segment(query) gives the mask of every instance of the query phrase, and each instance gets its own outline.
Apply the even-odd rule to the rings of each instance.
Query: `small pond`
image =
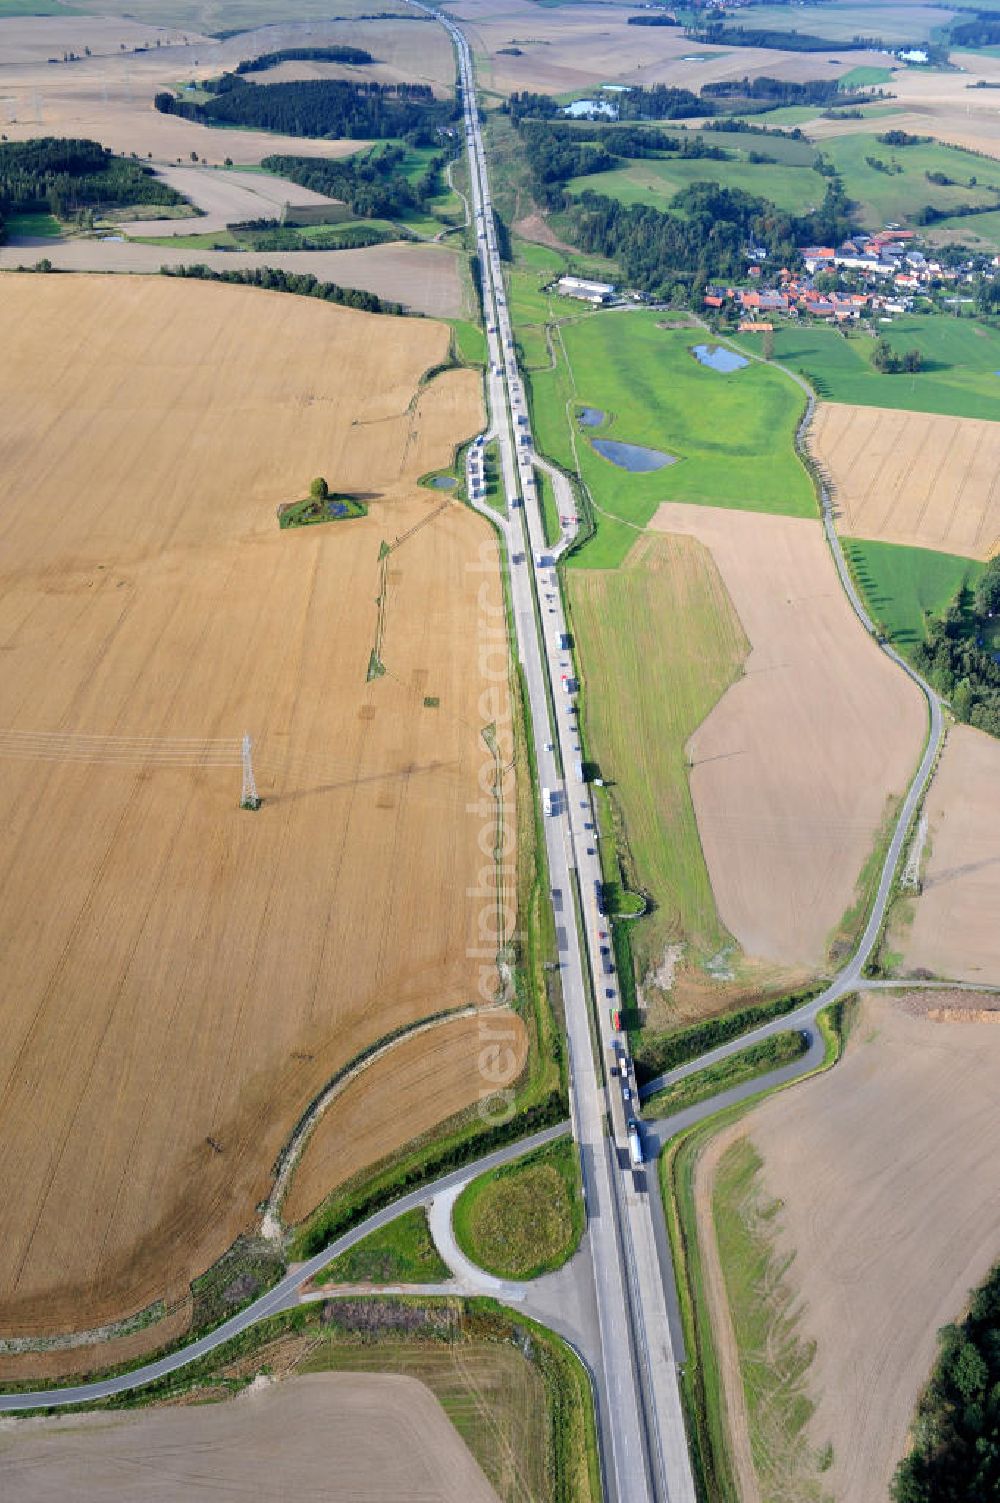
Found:
[[[438,475],[433,477],[430,483],[433,488],[449,490],[455,487],[457,483],[455,477],[448,475]]]
[[[729,373],[747,366],[749,362],[746,358],[720,346],[711,346],[702,344],[693,346],[692,352],[699,363],[718,372]]]
[[[589,118],[593,116],[601,116],[612,119],[616,119],[618,115],[618,107],[608,101],[589,99],[581,99],[573,102],[564,108],[562,113],[573,118]]]
[[[674,456],[646,447],[608,440],[592,440],[592,447],[605,458],[617,466],[633,473],[642,473],[654,471],[676,462]]]
[[[606,414],[603,410],[591,407],[584,407],[577,412],[578,423],[583,427],[599,427],[605,420]]]

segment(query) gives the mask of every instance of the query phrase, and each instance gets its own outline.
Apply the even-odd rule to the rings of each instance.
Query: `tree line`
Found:
[[[948,699],[957,718],[1000,738],[1000,666],[986,642],[993,621],[1000,613],[1000,556],[989,561],[974,591],[963,585],[943,616],[929,621],[926,638],[913,649],[914,662],[941,695]]]
[[[686,88],[659,84],[650,87],[635,86],[615,97],[618,122],[668,120],[716,115],[720,112],[738,110],[764,113],[773,108],[800,105],[822,107],[834,104],[847,106],[885,97],[884,93],[842,91],[835,80],[811,80],[792,82],[764,75],[758,78],[732,79],[704,85],[698,94]],[[527,118],[553,119],[562,114],[562,108],[552,96],[525,91],[512,93],[504,107],[516,124]]]
[[[713,100],[740,101],[752,106],[764,104],[769,108],[801,105],[818,106],[861,104],[875,98],[885,97],[882,91],[878,93],[847,91],[841,89],[838,80],[818,79],[794,82],[763,75],[756,78],[731,79],[703,85],[701,92],[702,97]]]
[[[586,191],[567,208],[570,231],[582,249],[617,260],[629,285],[666,299],[698,301],[708,281],[737,279],[745,273],[747,244],[764,244],[776,265],[795,264],[801,243],[841,243],[851,228],[840,178],[830,177],[823,205],[812,213],[796,217],[778,209],[769,200],[711,182],[695,182],[675,195],[667,212],[645,204],[624,205],[614,199]]]
[[[14,212],[47,212],[63,219],[83,210],[140,205],[173,205],[185,203],[183,196],[155,176],[150,168],[136,160],[115,156],[96,141],[46,137],[0,144],[0,222]]]
[[[899,1465],[891,1488],[895,1503],[982,1503],[1000,1496],[1000,1265],[993,1268],[983,1285],[973,1294],[968,1314],[961,1323],[948,1325],[940,1331],[938,1360],[931,1380],[919,1403],[911,1452]]]
[[[164,90],[154,96],[154,107],[162,113],[175,114],[207,124],[249,126],[287,134],[318,138],[377,139],[400,137],[415,145],[434,144],[437,129],[454,122],[458,108],[454,101],[438,101],[427,84],[384,84],[343,80],[306,80],[257,85],[231,73],[211,82],[211,97],[203,102],[183,99]]]
[[[785,31],[766,28],[752,28],[744,26],[727,26],[717,21],[700,28],[690,28],[685,31],[686,36],[700,44],[748,47],[805,52],[840,52],[854,50],[887,50],[883,41],[879,38],[856,35],[849,40],[834,40],[793,30]]]
[[[684,158],[730,159],[732,154],[721,147],[706,142],[698,135],[671,136],[659,129],[644,130],[633,127],[574,126],[527,120],[519,128],[535,197],[549,209],[562,208],[565,201],[564,185],[569,179],[615,169],[624,160],[674,154]]]
[[[321,282],[313,274],[288,272],[280,268],[265,267],[228,269],[217,271],[202,264],[161,267],[161,275],[253,286],[266,289],[306,296],[372,313],[402,315],[405,311],[402,304],[384,299],[366,290],[343,287],[331,282]]]
[[[255,58],[241,61],[234,71],[240,75],[268,70],[286,61],[318,61],[347,64],[359,66],[374,63],[374,56],[367,50],[345,45],[322,47],[290,47],[260,54]]]
[[[421,175],[411,182],[402,170],[406,149],[396,144],[339,160],[277,154],[268,156],[260,163],[264,168],[313,191],[344,201],[355,215],[364,218],[395,218],[422,209],[441,189],[441,156],[436,156]]]

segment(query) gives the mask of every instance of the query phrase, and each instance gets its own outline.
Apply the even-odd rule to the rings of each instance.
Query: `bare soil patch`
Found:
[[[153,235],[202,233],[224,229],[230,223],[279,216],[285,207],[334,205],[337,201],[270,173],[247,173],[228,170],[176,165],[158,168],[157,176],[181,193],[203,213],[195,220],[174,221],[158,219],[138,220],[121,224],[121,232],[130,235]]]
[[[933,549],[984,559],[1000,548],[1000,423],[932,414],[827,403],[819,404],[810,439],[815,455],[831,476],[841,532],[859,537]]]
[[[286,295],[158,278],[0,278],[6,357],[0,375],[1,692],[0,895],[7,980],[0,1006],[0,1195],[8,1209],[0,1258],[0,1327],[8,1334],[84,1329],[178,1297],[252,1219],[279,1150],[308,1102],[361,1049],[401,1027],[477,996],[480,904],[454,897],[482,881],[481,814],[469,815],[484,760],[475,620],[484,600],[501,609],[496,546],[475,516],[413,483],[482,422],[478,376],[458,371],[418,389],[420,374],[444,358],[449,330],[430,321],[382,319]],[[367,518],[280,533],[275,508],[301,494],[314,474],[371,501]],[[254,733],[260,812],[239,810],[238,738]],[[380,545],[408,535],[388,560],[380,589]],[[386,673],[367,681],[375,641]]]
[[[30,268],[44,257],[59,271],[156,274],[164,266],[204,264],[215,270],[273,267],[314,276],[319,280],[369,291],[431,317],[461,316],[464,309],[464,295],[455,252],[445,245],[394,242],[359,249],[277,252],[212,251],[130,243],[108,239],[73,239],[0,246],[0,269]],[[186,220],[185,227],[196,230],[201,221]]]
[[[878,651],[853,614],[839,583],[818,521],[675,503],[664,503],[650,526],[696,537],[710,549],[752,647],[743,678],[731,687],[690,739],[691,789],[701,838],[720,918],[752,958],[818,967],[823,964],[829,934],[851,904],[857,880],[884,817],[888,797],[902,792],[919,756],[926,722],[920,691]]]
[[[868,993],[843,1061],[832,1072],[764,1103],[740,1124],[763,1159],[765,1188],[779,1203],[777,1253],[792,1260],[784,1275],[801,1305],[801,1336],[817,1343],[807,1380],[817,1407],[808,1427],[817,1450],[832,1439],[833,1463],[821,1482],[838,1503],[867,1503],[886,1496],[893,1468],[903,1453],[917,1398],[932,1369],[938,1328],[960,1314],[969,1291],[983,1280],[1000,1246],[1000,1163],[994,1150],[999,1033],[990,1023],[935,1022],[912,1015],[886,996]],[[715,1330],[716,1340],[726,1341],[726,1321]]]
[[[0,1487],[9,1503],[60,1503],[70,1496],[78,1503],[172,1503],[181,1496],[189,1503],[213,1503],[218,1498],[299,1497],[375,1503],[389,1497],[417,1497],[430,1503],[496,1503],[496,1494],[436,1398],[417,1378],[387,1373],[329,1373],[300,1376],[250,1390],[232,1402],[151,1410],[137,1415],[93,1415],[0,1424]]]
[[[930,830],[930,853],[923,871],[921,894],[915,901],[913,922],[903,948],[905,969],[923,968],[944,978],[1000,984],[1000,801],[996,795],[1000,780],[1000,742],[973,727],[959,725],[951,728],[942,760],[925,802]]]

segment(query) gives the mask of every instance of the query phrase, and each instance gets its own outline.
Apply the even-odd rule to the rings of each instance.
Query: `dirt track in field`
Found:
[[[862,538],[928,548],[983,559],[1000,549],[1000,422],[841,404],[819,404],[810,436],[812,451],[832,479],[839,531]]]
[[[149,278],[0,278],[6,359],[0,372],[2,678],[0,682],[0,918],[5,938],[5,985],[0,1008],[0,1195],[7,1209],[0,1259],[0,1327],[7,1333],[86,1328],[182,1293],[252,1219],[280,1147],[315,1093],[365,1046],[428,1014],[466,1005],[477,996],[480,904],[455,897],[482,880],[482,815],[467,813],[485,761],[475,623],[485,600],[500,609],[496,545],[477,517],[413,483],[482,421],[476,375],[451,371],[416,392],[421,373],[444,358],[449,331],[428,321],[387,319],[253,289]],[[302,495],[314,474],[372,501],[368,518],[280,533],[275,508]],[[261,812],[239,810],[238,739],[253,732]],[[385,562],[382,593],[380,545],[409,534]],[[386,673],[365,682],[376,642]],[[507,697],[502,685],[490,714],[502,727]]]
[[[951,729],[941,763],[926,799],[930,854],[924,861],[921,895],[914,900],[913,925],[901,942],[905,973],[921,967],[945,978],[996,984],[1000,982],[1000,741],[971,727],[958,724]]]
[[[214,1503],[218,1499],[294,1498],[342,1503],[381,1503],[388,1498],[420,1499],[422,1503],[496,1503],[496,1495],[439,1402],[419,1379],[395,1374],[324,1373],[300,1376],[244,1393],[232,1401],[114,1416],[96,1415],[7,1423],[0,1429],[0,1490],[8,1503],[135,1503]]]
[[[650,526],[694,536],[710,548],[752,647],[744,677],[729,689],[688,742],[695,813],[720,917],[751,957],[791,964],[822,966],[829,935],[852,902],[857,880],[883,820],[889,796],[902,793],[920,755],[926,715],[920,691],[878,651],[850,610],[817,521],[677,503],[663,503]]]
[[[747,1134],[763,1159],[763,1188],[780,1202],[777,1252],[794,1258],[784,1276],[795,1304],[802,1303],[798,1335],[817,1344],[806,1384],[818,1407],[808,1426],[808,1441],[817,1450],[832,1440],[833,1466],[820,1481],[837,1503],[867,1503],[886,1497],[893,1468],[904,1452],[916,1402],[935,1361],[937,1329],[961,1315],[967,1296],[994,1264],[1000,1244],[1000,1160],[995,1153],[996,1076],[1000,1058],[1000,1029],[987,1022],[935,1022],[882,995],[868,994],[843,1060],[831,1073],[769,1099],[724,1135],[730,1139]],[[725,1320],[713,1331],[717,1341],[730,1341]],[[734,1372],[732,1352],[723,1355],[723,1370]],[[963,993],[966,1007],[977,1008],[976,994]]]

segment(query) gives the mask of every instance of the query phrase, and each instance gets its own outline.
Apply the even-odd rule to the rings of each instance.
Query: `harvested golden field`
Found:
[[[922,968],[944,978],[1000,984],[1000,799],[1000,742],[981,731],[958,724],[949,731],[947,745],[925,803],[929,834],[929,854],[924,861],[921,895],[915,900],[912,927],[900,941],[906,972]]]
[[[71,239],[0,246],[0,271],[31,267],[43,256],[58,270],[103,273],[116,272],[155,275],[161,268],[201,264],[218,271],[246,268],[276,267],[291,272],[314,275],[319,280],[369,291],[430,317],[462,316],[466,301],[455,251],[444,244],[394,242],[353,250],[264,252],[212,251],[92,239]]]
[[[905,69],[894,73],[892,91],[905,114],[892,119],[892,126],[930,135],[993,157],[1000,156],[1000,119],[994,90],[968,87],[979,81],[995,84],[1000,82],[1000,58],[970,54],[955,55],[960,67],[952,71],[942,70]]]
[[[969,1291],[984,1279],[1000,1247],[1000,1163],[995,1152],[996,1078],[1000,1060],[1000,1028],[987,1021],[934,1021],[927,1013],[941,993],[903,1001],[868,993],[842,1060],[832,1072],[770,1098],[710,1143],[697,1172],[696,1193],[733,1251],[733,1223],[750,1231],[771,1275],[748,1280],[731,1259],[723,1280],[709,1276],[715,1337],[723,1373],[728,1427],[745,1503],[763,1497],[834,1497],[838,1503],[867,1503],[887,1497],[891,1473],[904,1452],[917,1401],[935,1360],[937,1329],[961,1315]],[[727,1152],[746,1139],[761,1162],[758,1173],[729,1204],[719,1198]],[[776,1377],[775,1352],[796,1348],[802,1361],[798,1376],[769,1410],[758,1397]],[[799,1437],[780,1424],[787,1401],[815,1403],[815,1410]],[[716,1267],[711,1217],[702,1216],[702,1243]],[[754,1354],[745,1344],[750,1333],[775,1342]],[[815,1459],[832,1444],[832,1466],[817,1475]],[[976,994],[951,994],[978,1019]],[[749,1445],[766,1484],[758,1487]]]
[[[494,1067],[498,1034],[504,1037],[502,1063],[508,1087],[519,1077],[527,1058],[527,1035],[520,1018],[505,1010],[445,1022],[398,1044],[371,1066],[359,1072],[325,1112],[302,1154],[282,1208],[282,1219],[289,1224],[301,1221],[330,1193],[374,1160],[392,1156],[409,1141],[432,1129],[436,1124],[486,1098],[494,1090],[483,1072]]]
[[[382,1503],[385,1498],[419,1498],[422,1503],[496,1503],[497,1496],[437,1398],[416,1378],[388,1373],[316,1373],[250,1391],[231,1402],[146,1410],[138,1414],[73,1416],[16,1424],[0,1435],[0,1489],[8,1503],[131,1503],[214,1503],[217,1498],[321,1498],[336,1503]]]
[[[360,1049],[422,1017],[477,1000],[481,903],[455,899],[483,878],[483,815],[467,813],[488,764],[475,621],[501,601],[495,542],[476,516],[413,483],[482,422],[477,375],[455,371],[418,389],[421,374],[445,358],[449,330],[428,321],[382,319],[292,296],[161,278],[0,278],[6,357],[0,373],[0,636],[5,662],[0,687],[0,906],[6,982],[0,1006],[0,1194],[7,1209],[0,1261],[0,1330],[12,1333],[86,1328],[182,1292],[252,1219],[278,1152],[308,1102]],[[314,474],[371,502],[368,517],[281,533],[275,508],[302,495]],[[239,737],[253,733],[262,810],[240,811]],[[508,706],[503,684],[486,707],[501,725]],[[374,650],[386,672],[367,681]]]
[[[678,503],[663,503],[650,526],[695,537],[709,548],[752,648],[742,678],[729,689],[688,741],[691,790],[703,849],[720,918],[751,958],[822,968],[831,932],[853,901],[857,880],[884,818],[888,798],[902,793],[919,759],[925,727],[925,705],[918,688],[880,653],[854,616],[840,585],[818,521]]]
[[[1000,422],[844,404],[820,403],[809,438],[813,452],[832,480],[839,531],[862,538],[928,548],[983,559],[1000,549]]]
[[[854,65],[872,62],[872,53],[810,54],[753,48],[713,47],[692,43],[679,28],[643,28],[627,25],[628,10],[606,5],[562,5],[544,10],[530,0],[461,0],[454,7],[476,56],[482,86],[506,94],[518,88],[558,94],[609,81],[648,85],[665,83],[697,90],[705,83],[762,74],[793,80],[838,77]],[[522,50],[518,57],[500,51],[514,44]]]

